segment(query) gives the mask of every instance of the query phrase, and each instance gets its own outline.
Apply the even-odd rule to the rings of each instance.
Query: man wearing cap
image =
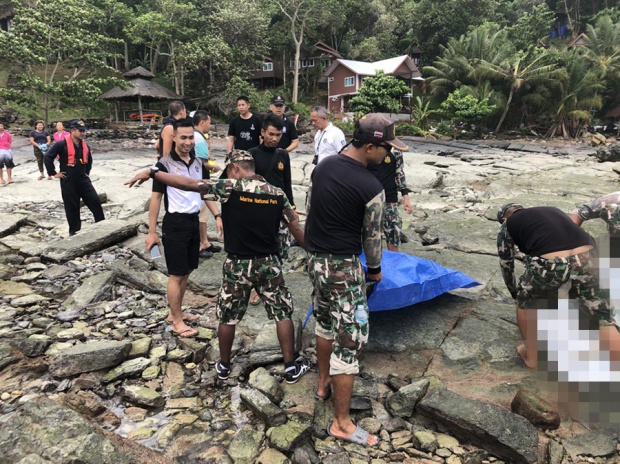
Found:
[[[388,250],[397,252],[401,241],[402,220],[398,208],[398,191],[403,196],[404,209],[407,214],[411,214],[413,211],[409,198],[409,190],[406,183],[406,179],[403,167],[403,153],[399,150],[393,149],[385,158],[381,164],[368,167],[369,171],[380,181],[384,188],[386,199],[384,212],[383,229],[387,244]]]
[[[501,225],[497,240],[501,271],[508,290],[517,303],[516,316],[519,329],[525,344],[518,347],[517,351],[529,368],[537,367],[537,326],[535,309],[550,309],[557,308],[558,289],[565,284],[570,284],[569,297],[579,301],[580,310],[593,329],[599,329],[601,350],[610,351],[611,359],[620,360],[620,336],[613,317],[613,310],[605,292],[600,289],[596,264],[593,260],[593,239],[557,207],[537,207],[527,208],[515,203],[508,203],[499,208],[497,218]],[[515,246],[526,255],[524,262],[525,270],[517,285],[514,272]]]
[[[366,279],[378,282],[382,279],[381,265],[382,249],[381,242],[384,199],[383,185],[368,171],[367,166],[380,164],[392,148],[405,149],[405,145],[394,136],[394,121],[378,114],[368,114],[358,121],[350,149],[341,156],[330,156],[320,161],[312,173],[312,188],[309,197],[309,208],[305,232],[306,248],[309,253],[308,271],[313,287],[314,314],[316,318],[316,336],[319,377],[315,397],[320,400],[328,399],[333,385],[334,399],[334,421],[326,429],[330,435],[364,445],[374,446],[379,439],[352,423],[349,412],[354,376],[359,372],[358,357],[368,338],[369,330],[365,283]],[[363,249],[368,270],[366,274],[359,259]]]
[[[345,140],[344,133],[338,128],[333,125],[329,120],[329,114],[324,106],[315,106],[310,113],[311,122],[317,130],[314,140],[315,155],[313,161],[315,165],[330,156],[336,155],[342,150],[345,145]]]
[[[285,114],[286,106],[284,98],[282,96],[278,95],[273,97],[271,101],[270,108],[271,112],[282,119],[283,121],[282,135],[276,148],[282,148],[289,152],[295,150],[299,144],[298,134],[294,122],[288,119]]]
[[[81,229],[80,200],[89,208],[94,217],[94,221],[98,222],[105,219],[100,199],[89,177],[92,166],[92,152],[84,139],[86,128],[82,120],[73,120],[70,124],[70,135],[56,143],[46,153],[44,160],[48,176],[52,176],[60,179],[61,190],[65,212],[69,226],[69,235],[73,236]],[[60,171],[56,172],[54,162],[58,156]]]
[[[284,192],[266,182],[262,177],[255,174],[253,156],[244,151],[233,151],[226,163],[228,178],[215,181],[203,181],[165,173],[155,168],[141,172],[125,184],[130,186],[148,180],[149,176],[171,188],[200,193],[204,198],[222,202],[225,240],[225,250],[228,255],[223,267],[223,278],[217,305],[217,315],[219,320],[218,335],[221,359],[215,364],[219,380],[227,380],[231,371],[231,351],[236,327],[246,312],[251,289],[255,288],[263,300],[269,318],[276,320],[276,328],[285,364],[285,378],[288,383],[294,383],[309,370],[308,361],[294,362],[294,329],[291,317],[293,310],[291,294],[285,284],[281,267],[277,257],[278,245],[276,237],[280,220],[286,221],[293,235],[304,246],[304,234]]]
[[[592,219],[601,219],[605,221],[610,235],[620,236],[620,192],[614,192],[595,199],[592,201],[577,208],[571,213],[570,217],[576,224],[581,226],[583,222]]]

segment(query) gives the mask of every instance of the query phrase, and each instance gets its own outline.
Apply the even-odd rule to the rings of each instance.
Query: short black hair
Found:
[[[284,122],[282,118],[272,113],[271,113],[267,115],[263,121],[262,129],[267,130],[269,126],[273,127],[277,130],[282,131],[282,130],[284,126]]]
[[[236,102],[238,103],[241,100],[245,101],[248,104],[250,104],[249,98],[247,97],[248,96],[242,95],[238,97]]]
[[[193,118],[193,122],[194,126],[196,126],[201,123],[200,122],[208,120],[210,116],[208,112],[204,110],[197,110],[194,114]]]
[[[174,132],[176,132],[178,128],[182,128],[189,127],[194,128],[194,126],[193,122],[191,118],[183,118],[176,120],[173,124],[173,128]]]
[[[185,109],[185,105],[180,101],[173,101],[169,104],[168,109],[169,111],[172,116],[175,116]]]

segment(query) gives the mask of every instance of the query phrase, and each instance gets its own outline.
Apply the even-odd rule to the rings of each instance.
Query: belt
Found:
[[[167,215],[178,218],[189,218],[198,217],[199,213],[198,212],[194,213],[188,213],[170,212],[166,212],[166,216]]]
[[[236,254],[228,253],[226,258],[233,260],[254,260],[270,258],[277,258],[277,254],[267,254],[251,255],[253,256],[247,255],[240,255]]]
[[[359,258],[359,255],[351,254],[343,255],[339,254],[323,253],[317,253],[311,252],[312,255],[318,258],[337,259],[352,259]]]

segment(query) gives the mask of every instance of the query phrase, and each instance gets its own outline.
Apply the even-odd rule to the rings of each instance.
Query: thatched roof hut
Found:
[[[146,101],[177,100],[183,99],[181,96],[152,80],[156,76],[144,68],[139,66],[123,74],[123,77],[129,81],[129,86],[125,89],[118,87],[111,89],[100,96],[101,99],[117,102],[116,109],[116,118],[118,121],[118,102],[123,101],[135,102],[137,100],[140,120],[143,121],[143,110],[142,103]]]

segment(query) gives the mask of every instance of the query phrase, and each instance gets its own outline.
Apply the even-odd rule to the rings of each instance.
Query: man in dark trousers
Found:
[[[569,298],[578,300],[580,310],[589,324],[589,330],[599,330],[601,351],[609,351],[611,361],[620,361],[620,335],[613,316],[614,312],[606,293],[600,289],[597,266],[594,257],[593,239],[558,208],[545,206],[528,208],[516,203],[508,203],[499,208],[497,218],[501,225],[497,240],[498,253],[504,281],[511,295],[517,304],[516,315],[517,322],[524,343],[516,349],[528,367],[537,368],[537,324],[536,309],[557,309],[558,290],[566,283],[569,287]],[[514,272],[515,246],[525,255],[525,271],[517,283]]]
[[[382,278],[381,264],[382,254],[382,219],[385,195],[381,183],[368,171],[367,166],[381,163],[392,148],[407,149],[405,145],[394,136],[394,121],[379,114],[368,114],[358,121],[349,150],[338,156],[330,156],[320,162],[314,170],[305,232],[306,248],[309,253],[308,271],[313,287],[314,312],[317,323],[315,328],[319,377],[315,398],[325,401],[331,394],[330,383],[334,392],[334,421],[326,428],[329,435],[366,446],[375,446],[378,442],[378,438],[352,422],[349,411],[355,374],[359,373],[358,356],[368,339],[369,329],[365,284],[366,278],[378,283]],[[359,257],[364,250],[368,269],[365,273]]]
[[[283,135],[284,123],[282,119],[274,114],[269,114],[265,119],[261,130],[261,134],[263,141],[260,146],[250,149],[249,153],[253,156],[256,169],[256,174],[263,176],[267,182],[283,190],[287,197],[294,211],[295,206],[292,189],[291,170],[290,159],[288,151],[283,148],[279,148],[279,143]],[[279,254],[281,259],[286,259],[291,241],[291,236],[286,224],[282,222],[279,233]]]
[[[226,161],[227,179],[213,180],[200,180],[161,172],[157,167],[140,172],[125,185],[140,184],[151,177],[156,181],[176,190],[200,193],[205,200],[214,200],[222,203],[222,216],[225,239],[225,250],[228,255],[223,267],[223,279],[217,302],[218,332],[220,359],[215,365],[219,380],[227,380],[231,371],[231,353],[236,327],[246,312],[251,289],[255,288],[262,297],[269,318],[275,320],[278,339],[281,347],[285,366],[285,379],[287,383],[296,383],[310,368],[307,360],[295,361],[294,346],[294,327],[291,318],[293,311],[292,297],[285,283],[280,263],[277,257],[277,233],[280,221],[284,220],[295,237],[304,246],[304,234],[284,192],[280,189],[271,185],[255,172],[253,157],[248,152],[235,150]]]
[[[80,200],[88,207],[93,214],[95,223],[105,219],[100,199],[89,177],[92,166],[92,152],[84,139],[86,128],[82,121],[75,120],[70,123],[70,135],[52,146],[45,155],[45,164],[48,176],[52,176],[60,179],[62,196],[66,215],[69,226],[69,235],[72,236],[81,229]],[[60,172],[56,172],[54,164],[55,158],[59,157]]]

